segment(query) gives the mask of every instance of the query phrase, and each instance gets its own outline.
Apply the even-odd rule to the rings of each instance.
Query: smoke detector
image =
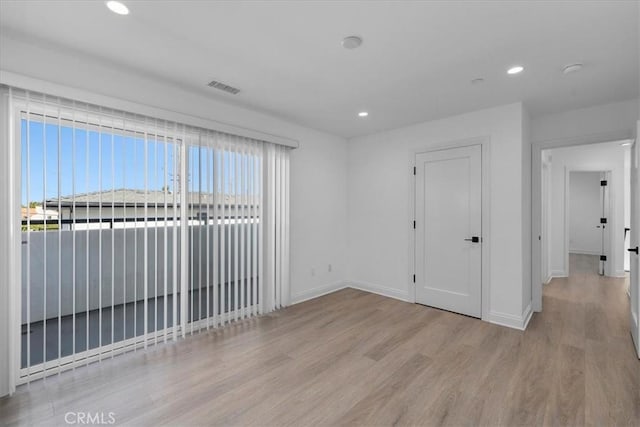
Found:
[[[233,87],[215,80],[211,80],[207,85],[207,86],[235,95],[239,93],[240,89]]]
[[[361,37],[353,35],[351,36],[345,37],[342,42],[342,46],[346,49],[353,49],[357,48],[361,45],[363,41]]]
[[[569,74],[579,71],[583,68],[583,64],[579,63],[574,63],[576,64],[571,64],[564,67],[562,71],[564,75]]]

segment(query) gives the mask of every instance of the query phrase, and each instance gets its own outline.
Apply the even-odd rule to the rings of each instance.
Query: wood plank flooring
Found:
[[[349,289],[308,301],[267,316],[246,321],[143,352],[132,353],[24,386],[13,397],[0,399],[0,425],[65,425],[65,412],[113,413],[117,425],[232,425],[245,426],[374,425],[484,425],[488,426],[545,425],[640,425],[640,363],[633,350],[628,328],[628,303],[625,279],[600,278],[594,271],[593,259],[571,256],[572,277],[554,280],[544,288],[544,312],[535,315],[524,333],[455,314]]]

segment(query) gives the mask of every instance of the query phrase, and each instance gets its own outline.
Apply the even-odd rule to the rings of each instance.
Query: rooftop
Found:
[[[137,207],[144,206],[145,202],[149,205],[173,206],[174,193],[167,191],[147,191],[136,189],[117,189],[98,192],[91,192],[64,196],[59,198],[51,198],[46,200],[46,206],[53,207],[59,206],[63,207],[78,206],[100,207],[105,206],[109,207],[113,206],[118,207]],[[190,192],[187,197],[190,203],[194,205],[212,205],[217,202],[218,206],[225,205],[248,205],[247,195],[238,196],[230,194]],[[175,198],[179,198],[179,194],[175,194]]]

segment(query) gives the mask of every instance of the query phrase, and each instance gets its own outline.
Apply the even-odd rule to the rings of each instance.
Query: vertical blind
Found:
[[[267,259],[265,275],[267,283],[265,288],[269,290],[268,299],[264,302],[266,311],[270,311],[290,305],[289,241],[289,150],[282,146],[269,145],[265,158],[266,172],[265,199],[270,201],[267,205],[267,211],[264,215],[265,221],[268,225],[265,238],[267,247],[272,248],[266,253]]]
[[[136,350],[283,307],[289,304],[289,149],[275,144],[26,91],[12,90],[10,116],[14,124],[14,142],[19,146],[21,165],[21,191],[22,279],[20,284],[21,329],[16,344],[17,359],[15,385],[129,351]]]

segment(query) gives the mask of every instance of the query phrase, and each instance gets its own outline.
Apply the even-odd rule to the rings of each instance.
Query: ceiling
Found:
[[[639,76],[638,5],[637,1],[455,1],[412,2],[392,1],[299,1],[208,2],[202,1],[124,1],[132,13],[121,17],[107,10],[103,1],[4,1],[0,2],[0,34],[40,40],[106,60],[118,66],[143,72],[172,84],[220,99],[274,114],[314,128],[347,137],[360,135],[522,100],[533,116],[638,97]],[[238,95],[227,94],[205,86],[212,78],[242,90]],[[348,51],[341,46],[342,37],[355,34],[364,38],[362,47]],[[561,71],[564,65],[577,62],[585,64],[581,72],[563,76]],[[525,72],[509,77],[505,70],[513,64],[523,64]],[[369,111],[368,118],[358,118],[358,111]],[[472,78],[484,78],[483,84],[471,84]]]

